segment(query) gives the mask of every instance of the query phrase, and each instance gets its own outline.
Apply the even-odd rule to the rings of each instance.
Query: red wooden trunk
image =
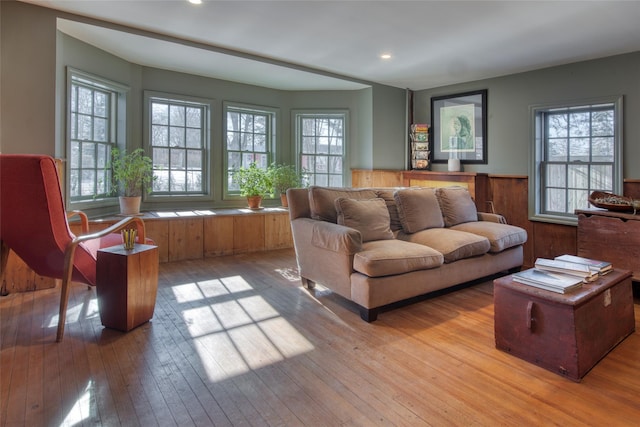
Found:
[[[635,330],[631,272],[622,270],[615,270],[591,284],[585,284],[580,290],[567,294],[554,293],[512,281],[510,275],[494,281],[495,339],[497,348],[577,382],[612,349]]]

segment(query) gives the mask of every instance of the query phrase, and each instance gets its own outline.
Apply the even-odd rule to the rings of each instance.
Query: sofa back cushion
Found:
[[[402,226],[399,215],[396,202],[394,196],[396,189],[394,188],[375,188],[376,193],[378,197],[383,199],[386,203],[390,218],[390,227],[392,231],[397,231],[402,230]]]
[[[316,220],[320,220],[337,223],[337,214],[334,201],[338,198],[343,197],[353,199],[370,199],[378,197],[374,190],[367,189],[334,188],[328,187],[311,186],[308,190],[311,218]]]
[[[397,190],[394,194],[401,223],[404,232],[409,234],[425,229],[443,227],[444,223],[438,200],[435,193],[435,189],[431,188],[409,188]]]
[[[378,240],[386,240],[393,239],[394,236],[390,228],[390,219],[388,210],[385,202],[382,198],[366,199],[353,199],[342,197],[335,199],[335,209],[337,213],[337,223],[357,230],[361,233],[363,242]]]
[[[459,186],[437,188],[436,194],[441,208],[445,226],[450,227],[459,224],[478,220],[478,215],[476,206],[467,189]]]

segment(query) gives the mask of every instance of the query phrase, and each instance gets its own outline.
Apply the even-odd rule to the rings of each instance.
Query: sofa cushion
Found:
[[[445,226],[450,227],[459,224],[478,220],[477,208],[467,189],[459,186],[437,188],[436,194],[441,208]]]
[[[411,234],[407,234],[400,232],[397,236],[398,239],[427,246],[436,250],[444,255],[444,263],[450,263],[462,259],[485,254],[490,250],[490,242],[486,237],[466,232],[455,230],[448,228],[432,228]]]
[[[500,252],[511,247],[523,244],[527,241],[527,232],[523,229],[519,227],[511,225],[485,221],[478,221],[476,222],[468,222],[454,226],[451,230],[457,230],[472,233],[486,237],[490,243],[490,252],[495,253]]]
[[[403,231],[406,233],[413,233],[425,229],[444,226],[441,210],[433,188],[408,188],[395,191],[394,195]]]
[[[380,198],[362,200],[340,197],[335,200],[335,207],[337,214],[337,223],[357,230],[361,233],[363,242],[375,240],[384,240],[393,239],[394,236],[390,228],[390,221],[389,212],[386,204],[384,200]]]
[[[395,198],[394,197],[394,192],[397,191],[393,188],[376,188],[375,190],[378,197],[382,198],[386,203],[390,218],[390,229],[393,231],[397,231],[402,229],[402,225],[400,219]]]
[[[428,247],[394,239],[395,240],[373,241],[363,243],[362,250],[354,256],[354,270],[371,277],[379,277],[407,273],[412,271],[429,269],[439,267],[443,262],[443,258],[442,254],[435,250]]]
[[[328,221],[333,223],[337,223],[337,214],[334,202],[338,197],[344,197],[354,199],[371,199],[377,197],[375,191],[368,189],[360,189],[338,188],[312,186],[308,189],[310,208],[311,218],[317,220]]]

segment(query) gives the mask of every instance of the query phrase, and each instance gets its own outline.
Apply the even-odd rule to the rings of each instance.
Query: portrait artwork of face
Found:
[[[459,106],[443,107],[442,121],[448,125],[442,127],[442,147],[443,151],[473,151],[475,147],[474,141],[473,118],[473,105],[463,105]]]

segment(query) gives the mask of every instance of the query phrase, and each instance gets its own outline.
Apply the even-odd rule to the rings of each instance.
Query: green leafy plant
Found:
[[[273,192],[277,195],[286,193],[287,189],[292,188],[297,188],[305,186],[305,174],[297,171],[294,165],[286,165],[273,163],[269,166],[268,171],[272,184]]]
[[[141,196],[144,188],[148,192],[152,192],[152,184],[155,180],[153,173],[153,163],[152,158],[145,156],[143,148],[139,148],[127,154],[125,150],[111,149],[111,166],[113,173],[113,178],[121,195],[125,197],[132,197]]]
[[[255,162],[249,165],[249,167],[242,167],[234,171],[232,175],[233,179],[238,185],[242,196],[250,197],[255,196],[265,197],[271,193],[272,189],[272,183],[268,171],[257,166]]]

